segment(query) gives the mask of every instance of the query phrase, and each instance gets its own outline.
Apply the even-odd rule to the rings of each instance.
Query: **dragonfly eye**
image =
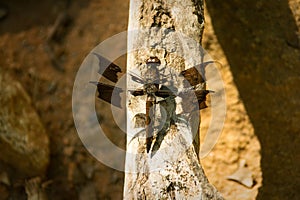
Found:
[[[159,65],[161,64],[161,61],[157,58],[159,57],[151,57],[146,60],[146,64],[148,65],[152,64]]]

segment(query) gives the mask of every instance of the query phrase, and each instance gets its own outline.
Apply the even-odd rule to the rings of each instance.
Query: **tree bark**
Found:
[[[151,152],[146,153],[145,123],[146,103],[147,95],[136,97],[128,93],[127,100],[127,148],[125,170],[124,199],[223,199],[217,191],[207,180],[198,158],[199,146],[199,110],[186,113],[182,113],[187,104],[172,96],[157,100],[152,109],[154,114],[151,118],[155,127],[154,140]],[[163,84],[175,93],[182,87],[184,81],[177,75],[182,71],[203,62],[206,58],[200,46],[204,27],[203,0],[169,0],[165,1],[159,0],[130,0],[128,37],[127,74],[137,74],[143,79],[145,68],[145,60],[151,56],[157,56],[161,62],[160,71],[161,77],[165,77],[168,81]],[[130,90],[138,87],[129,76],[127,80],[127,86]],[[205,89],[205,83],[201,86]]]

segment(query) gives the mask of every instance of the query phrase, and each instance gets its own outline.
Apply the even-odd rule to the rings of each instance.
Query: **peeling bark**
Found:
[[[180,102],[175,95],[156,100],[157,102],[153,107],[154,133],[154,140],[151,153],[146,152],[145,138],[146,132],[145,124],[146,102],[147,98],[143,96],[134,97],[128,93],[127,112],[127,148],[125,172],[124,199],[223,199],[214,187],[210,185],[205,175],[198,158],[199,146],[199,110],[186,113],[182,112],[182,108],[188,102]],[[203,1],[189,0],[185,1],[173,0],[162,1],[158,0],[147,1],[143,0],[131,0],[130,5],[129,31],[128,38],[128,48],[130,52],[127,57],[127,72],[138,74],[143,77],[145,69],[145,60],[151,56],[157,56],[161,62],[159,69],[162,77],[167,77],[168,81],[163,85],[175,93],[182,88],[184,80],[179,76],[180,72],[204,61],[206,57],[200,47],[204,26]],[[128,88],[137,88],[135,84],[128,76],[127,81]],[[205,90],[205,82],[200,85]]]

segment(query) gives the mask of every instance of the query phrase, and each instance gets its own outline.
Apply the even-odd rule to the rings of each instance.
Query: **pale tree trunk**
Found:
[[[153,144],[150,152],[146,153],[145,125],[146,95],[137,97],[128,93],[127,100],[127,149],[125,169],[124,199],[223,199],[213,186],[209,184],[198,158],[199,146],[199,110],[186,113],[182,112],[188,103],[179,100],[173,96],[156,100],[152,118],[155,127]],[[145,68],[145,60],[151,56],[157,56],[161,62],[160,70],[161,78],[169,80],[163,83],[175,93],[182,87],[183,81],[178,74],[182,71],[204,61],[205,54],[200,48],[201,41],[204,25],[203,4],[202,0],[130,0],[128,43],[127,74],[137,74],[143,78],[143,72]],[[127,76],[127,86],[130,90],[137,87],[131,77]],[[205,83],[201,86],[205,87]]]

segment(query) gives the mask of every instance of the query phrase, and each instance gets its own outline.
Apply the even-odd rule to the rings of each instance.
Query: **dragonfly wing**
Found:
[[[99,98],[117,107],[121,108],[121,96],[120,96],[123,91],[123,89],[118,87],[114,87],[114,86],[102,83],[96,82],[90,82],[92,83],[96,85],[97,85],[98,94],[98,98]]]
[[[119,80],[118,79],[117,73],[121,72],[121,68],[115,64],[111,62],[110,61],[99,54],[93,52],[93,53],[99,60],[99,68],[98,73],[103,75],[106,78],[111,81],[115,83]]]
[[[131,76],[131,80],[138,83],[143,84],[146,82],[138,75],[133,72],[129,72],[127,73]]]
[[[179,94],[183,99],[189,99],[194,95],[191,95],[192,90],[193,90],[196,96],[198,102],[198,106],[199,110],[207,107],[206,102],[205,103],[207,94],[212,91],[201,89],[195,89],[195,86],[199,85],[205,82],[205,74],[204,70],[207,65],[214,63],[213,61],[209,61],[202,63],[186,70],[182,71],[180,75],[184,77],[185,79],[184,85],[186,88],[190,88],[191,91],[186,91]],[[190,105],[192,106],[188,106],[187,110],[191,109],[196,106]]]
[[[180,74],[185,78],[187,82],[186,81],[185,85],[195,86],[201,83],[205,82],[205,77],[204,68],[208,65],[213,63],[213,61],[208,61],[203,63],[202,63],[186,70],[182,71]]]
[[[145,94],[145,91],[142,89],[138,89],[134,90],[129,90],[130,93],[134,96],[141,96]]]
[[[206,108],[207,108],[206,102],[206,98],[207,94],[211,91],[207,90],[196,90],[195,92],[198,102],[199,110]]]
[[[205,90],[194,90],[190,89],[183,92],[181,92],[177,95],[180,96],[183,100],[183,102],[190,102],[188,103],[183,104],[183,108],[184,112],[190,112],[196,109],[202,110],[201,109],[207,108],[206,101],[206,97],[208,93],[212,92],[213,91]],[[195,99],[196,101],[195,97],[196,95],[197,100],[196,102]],[[197,102],[198,104],[198,109],[197,106]]]
[[[155,92],[155,95],[158,97],[166,98],[171,96],[175,97],[176,95],[175,96],[174,92],[177,92],[176,88],[172,88],[175,90],[173,91],[169,88],[163,85],[162,85],[159,90]]]

